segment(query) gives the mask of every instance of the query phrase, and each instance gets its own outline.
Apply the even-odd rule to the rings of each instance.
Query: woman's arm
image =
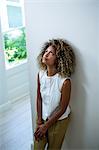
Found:
[[[42,100],[40,91],[40,87],[39,74],[38,75],[37,84],[38,82],[37,87],[37,123],[38,125],[42,124]]]
[[[57,107],[57,108],[51,115],[48,120],[45,124],[41,125],[37,132],[36,131],[37,136],[41,136],[45,134],[48,128],[58,120],[66,110],[66,109],[68,105],[70,100],[71,88],[71,81],[68,79],[64,81],[62,88],[61,94],[61,98],[59,107]]]

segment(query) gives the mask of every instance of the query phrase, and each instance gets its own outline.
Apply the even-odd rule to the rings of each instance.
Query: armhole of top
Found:
[[[61,79],[59,86],[59,91],[61,92],[63,84],[65,80],[70,79],[71,82],[71,78],[70,77],[66,77],[66,78]]]
[[[39,80],[40,82],[41,75],[40,70],[38,73]]]
[[[44,73],[43,69],[42,71],[41,69],[38,73],[39,77],[39,81],[41,81],[41,78]]]

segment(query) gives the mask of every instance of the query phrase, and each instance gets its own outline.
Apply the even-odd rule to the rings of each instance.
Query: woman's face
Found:
[[[43,56],[42,62],[48,66],[55,66],[56,60],[56,54],[55,49],[51,46],[49,46],[45,51],[44,55]]]

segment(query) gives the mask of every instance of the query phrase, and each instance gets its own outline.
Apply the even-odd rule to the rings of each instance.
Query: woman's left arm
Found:
[[[44,135],[45,134],[44,130],[45,131],[53,124],[63,115],[66,110],[70,100],[71,88],[71,83],[70,79],[66,79],[68,80],[65,80],[62,87],[61,96],[60,104],[58,108],[58,109],[55,110],[54,113],[52,113],[48,120],[44,125],[43,123],[43,127],[42,125],[37,132],[37,134],[41,134]]]

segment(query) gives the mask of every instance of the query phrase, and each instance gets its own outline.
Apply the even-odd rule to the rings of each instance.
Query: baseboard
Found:
[[[30,94],[28,93],[26,93],[22,95],[12,100],[11,100],[6,103],[0,105],[0,115],[3,115],[1,114],[8,110],[12,108],[11,106],[12,104],[13,103],[20,100],[29,99],[30,98]]]
[[[11,107],[11,101],[8,101],[8,102],[1,105],[0,106],[0,115],[4,112],[10,109]]]
[[[24,94],[15,98],[12,100],[11,101],[12,103],[17,101],[26,99],[30,98],[30,93],[28,92]]]

